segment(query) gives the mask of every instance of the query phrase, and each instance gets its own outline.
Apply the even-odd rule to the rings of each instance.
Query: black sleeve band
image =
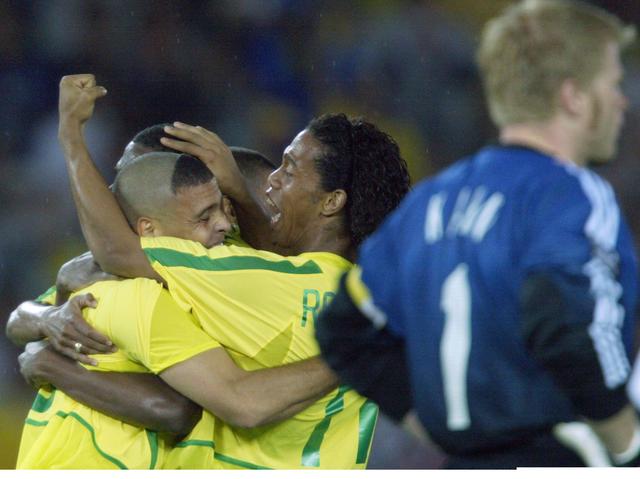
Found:
[[[345,275],[341,278],[340,286],[335,298],[322,312],[317,323],[316,335],[324,359],[339,376],[343,382],[377,403],[383,413],[396,420],[401,420],[412,407],[409,375],[403,340],[393,335],[386,329],[377,330],[368,318],[363,315],[355,305],[346,290]]]
[[[601,420],[607,418],[621,410],[628,402],[624,384],[613,389],[606,387],[601,366],[589,330],[594,313],[594,301],[589,292],[589,281],[585,276],[556,272],[533,274],[524,281],[521,298],[524,340],[533,357],[550,373],[559,387],[565,392],[572,402],[578,414],[594,420]]]

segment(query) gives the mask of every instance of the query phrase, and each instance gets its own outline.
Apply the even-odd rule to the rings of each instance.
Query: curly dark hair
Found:
[[[362,118],[349,118],[344,114],[328,114],[312,119],[307,128],[326,148],[323,156],[315,159],[315,165],[321,177],[322,186],[325,191],[343,189],[347,194],[347,221],[353,244],[357,246],[378,227],[384,218],[395,209],[410,188],[410,179],[406,163],[400,154],[399,148],[393,138]]]

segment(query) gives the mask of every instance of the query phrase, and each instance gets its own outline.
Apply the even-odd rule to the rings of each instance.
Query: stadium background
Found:
[[[442,168],[460,156],[493,139],[495,132],[487,117],[473,59],[474,47],[483,22],[510,2],[505,0],[245,0],[175,1],[157,0],[6,0],[0,3],[0,314],[2,329],[11,310],[22,300],[35,297],[53,283],[60,263],[85,250],[67,185],[66,170],[57,142],[57,85],[62,74],[93,72],[110,93],[100,102],[87,130],[91,150],[108,180],[124,146],[136,131],[157,122],[179,120],[207,126],[230,144],[254,148],[278,160],[286,144],[316,114],[341,111],[365,116],[396,137],[415,181]],[[640,50],[636,46],[628,56],[625,88],[631,102],[616,164],[599,169],[614,185],[637,238],[640,238],[640,162]],[[0,468],[13,468],[23,419],[34,394],[18,375],[16,358],[19,351],[0,334]],[[418,448],[404,436],[385,425],[375,442],[371,467],[427,467],[437,465],[439,458]],[[640,2],[596,1],[629,22],[640,23]]]

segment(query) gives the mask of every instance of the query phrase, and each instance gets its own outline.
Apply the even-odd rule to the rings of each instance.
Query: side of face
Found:
[[[629,102],[621,90],[621,84],[624,72],[620,59],[619,46],[614,42],[610,42],[606,45],[604,57],[603,67],[593,81],[588,92],[591,105],[591,115],[587,135],[588,157],[596,161],[603,162],[611,160],[616,155],[618,138],[624,119],[624,113]]]
[[[303,243],[305,239],[313,237],[319,226],[319,221],[321,217],[322,199],[325,193],[321,186],[321,178],[315,166],[315,159],[323,154],[323,146],[309,130],[304,130],[297,135],[289,146],[285,149],[281,166],[271,173],[266,194],[268,206],[272,213],[271,224],[273,235],[273,240],[277,245],[295,250],[295,246]]]
[[[231,223],[226,214],[224,199],[215,180],[197,186],[183,187],[178,189],[177,193],[168,198],[161,217],[148,220],[150,228],[141,230],[140,235],[155,236],[171,236],[198,242],[208,248],[221,244],[225,236],[231,229]]]

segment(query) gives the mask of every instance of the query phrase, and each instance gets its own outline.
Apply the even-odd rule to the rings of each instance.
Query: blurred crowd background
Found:
[[[506,0],[3,0],[0,4],[0,319],[2,329],[11,310],[24,300],[38,296],[54,282],[59,264],[85,250],[67,183],[65,166],[57,141],[57,87],[62,74],[93,73],[109,93],[99,103],[87,129],[90,150],[108,181],[124,146],[136,132],[154,123],[178,120],[207,127],[218,133],[228,144],[254,148],[275,159],[312,117],[331,111],[364,116],[396,137],[415,181],[433,173],[480,146],[494,140],[495,131],[487,116],[474,62],[474,50],[482,24],[510,2]],[[635,234],[640,239],[640,162],[640,49],[634,46],[627,56],[625,87],[630,103],[618,161],[599,170],[613,183]],[[0,333],[0,468],[13,468],[22,424],[34,394],[17,373],[17,349]],[[376,439],[370,467],[436,467],[440,456],[414,444],[385,422]],[[595,1],[629,22],[640,24],[640,1]]]

